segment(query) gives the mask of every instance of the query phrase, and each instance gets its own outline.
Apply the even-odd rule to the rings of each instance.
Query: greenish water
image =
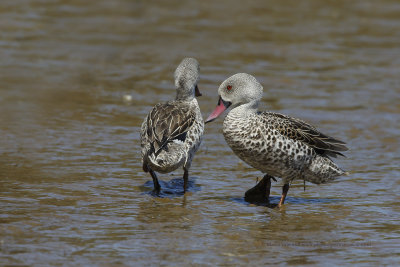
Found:
[[[256,1],[181,2],[129,1],[98,1],[92,4],[80,1],[20,1],[0,2],[0,265],[94,265],[103,266],[182,265],[209,266],[286,264],[293,265],[394,265],[400,261],[400,197],[400,129],[400,4],[396,1]],[[304,192],[302,182],[294,183],[282,210],[248,204],[243,200],[244,192],[253,186],[262,174],[242,163],[229,149],[221,133],[222,119],[207,125],[203,145],[192,164],[189,193],[180,194],[183,171],[159,176],[166,191],[161,199],[148,194],[152,190],[151,176],[142,172],[140,161],[139,128],[144,117],[154,104],[174,98],[173,73],[182,57],[195,56],[201,64],[200,88],[203,94],[199,101],[204,117],[211,112],[217,102],[217,88],[224,79],[237,72],[246,72],[255,76],[264,86],[263,108],[301,118],[315,125],[324,132],[347,142],[350,149],[337,163],[352,174],[334,183],[319,186],[308,184]],[[281,190],[279,181],[273,184],[271,201],[277,204]],[[132,95],[132,101],[124,101],[124,95]]]

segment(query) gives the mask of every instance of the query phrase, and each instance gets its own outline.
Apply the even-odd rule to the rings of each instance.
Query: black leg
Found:
[[[154,190],[158,193],[159,193],[161,188],[157,178],[156,174],[153,170],[149,169],[149,171],[152,177],[154,186]]]
[[[144,162],[142,167],[143,169],[143,171],[147,173],[149,170],[146,164]]]
[[[284,186],[282,188],[282,195],[280,201],[278,205],[278,207],[281,207],[284,203],[286,197],[289,189],[289,184],[284,184]]]
[[[184,183],[183,187],[184,193],[186,192],[188,184],[188,170],[184,169],[184,173],[183,177]]]

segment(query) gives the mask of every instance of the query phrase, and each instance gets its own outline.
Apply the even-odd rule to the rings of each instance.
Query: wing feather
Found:
[[[276,113],[268,113],[268,117],[273,117],[277,118],[267,122],[268,123],[272,123],[275,128],[283,135],[288,137],[292,139],[300,141],[306,144],[315,149],[318,154],[323,154],[334,157],[338,155],[344,156],[340,151],[346,151],[349,149],[345,146],[345,142],[339,140],[324,134],[319,131],[313,126],[299,119],[293,118],[282,114]]]
[[[179,101],[171,101],[171,102],[156,104],[148,116],[147,125],[149,141],[151,143],[152,151],[151,152],[157,155],[161,152],[162,148],[167,150],[167,144],[175,139],[184,140],[188,131],[195,121],[196,115],[189,105]]]

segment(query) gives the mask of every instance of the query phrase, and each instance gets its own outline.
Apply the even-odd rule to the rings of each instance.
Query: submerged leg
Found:
[[[152,177],[154,186],[154,190],[158,193],[159,193],[161,188],[157,178],[156,174],[153,170],[149,169],[149,171]]]
[[[282,188],[282,195],[280,201],[278,205],[278,207],[281,207],[284,203],[286,197],[289,189],[289,184],[284,184],[284,186]]]
[[[183,187],[184,193],[186,192],[188,184],[188,170],[184,169],[184,173],[183,178],[184,182]]]

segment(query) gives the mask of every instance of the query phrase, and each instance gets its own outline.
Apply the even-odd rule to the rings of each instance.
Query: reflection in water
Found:
[[[185,196],[183,189],[183,179],[181,178],[175,178],[168,181],[166,182],[159,179],[159,182],[161,186],[161,191],[157,193],[154,189],[153,181],[146,181],[141,190],[148,194],[154,197],[180,197]],[[195,192],[200,190],[201,188],[200,186],[195,184],[196,180],[195,176],[190,178],[188,182],[187,192]]]
[[[400,260],[398,251],[400,204],[399,197],[399,129],[400,119],[399,78],[400,7],[397,1],[347,1],[325,2],[310,0],[292,4],[257,0],[237,3],[225,1],[149,3],[145,1],[97,1],[95,5],[80,1],[45,1],[4,1],[0,3],[1,46],[0,77],[0,202],[0,265],[99,265],[178,265],[345,264],[392,265]],[[253,186],[261,174],[240,161],[228,148],[221,133],[221,123],[206,126],[204,141],[192,165],[190,191],[182,196],[181,171],[162,177],[165,190],[160,197],[151,196],[152,183],[140,167],[139,131],[142,120],[155,103],[170,100],[173,88],[173,70],[183,57],[195,56],[202,66],[199,86],[204,96],[198,99],[203,115],[214,109],[218,85],[225,79],[236,72],[247,72],[255,76],[264,86],[264,109],[295,116],[319,126],[321,130],[347,142],[351,150],[338,164],[352,173],[337,182],[320,186],[308,184],[304,192],[302,182],[293,184],[287,203],[280,209],[251,204],[243,200],[244,192]],[[271,203],[277,203],[281,192],[279,181],[272,184]],[[129,101],[123,100],[126,95],[133,96]]]

